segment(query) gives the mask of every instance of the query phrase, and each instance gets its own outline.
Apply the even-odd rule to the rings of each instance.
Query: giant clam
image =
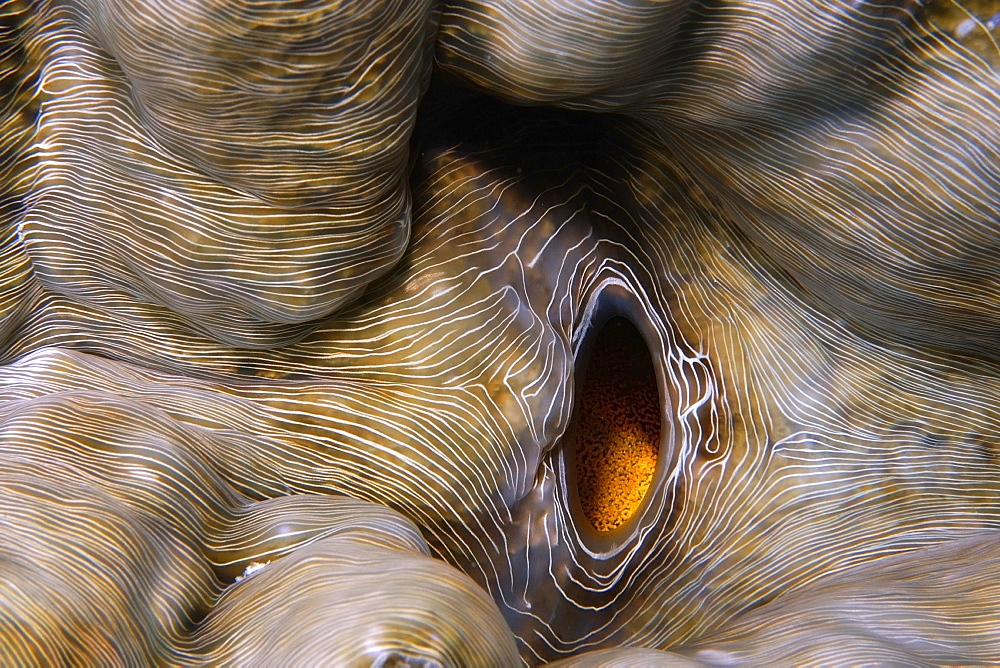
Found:
[[[0,418],[4,530],[0,543],[0,655],[13,663],[358,664],[382,663],[624,665],[847,662],[990,662],[1000,644],[1000,595],[990,576],[1000,553],[1000,369],[997,365],[1000,168],[1000,81],[990,62],[948,36],[916,2],[489,2],[416,3],[94,2],[5,3],[3,150]],[[429,86],[432,48],[439,74]]]

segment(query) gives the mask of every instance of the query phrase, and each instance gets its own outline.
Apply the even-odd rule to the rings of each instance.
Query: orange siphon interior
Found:
[[[659,451],[661,420],[660,398],[652,361],[645,341],[635,326],[623,317],[612,317],[597,334],[583,384],[577,396],[575,469],[578,496],[584,514],[597,531],[611,531],[621,526],[638,510],[653,479]]]

